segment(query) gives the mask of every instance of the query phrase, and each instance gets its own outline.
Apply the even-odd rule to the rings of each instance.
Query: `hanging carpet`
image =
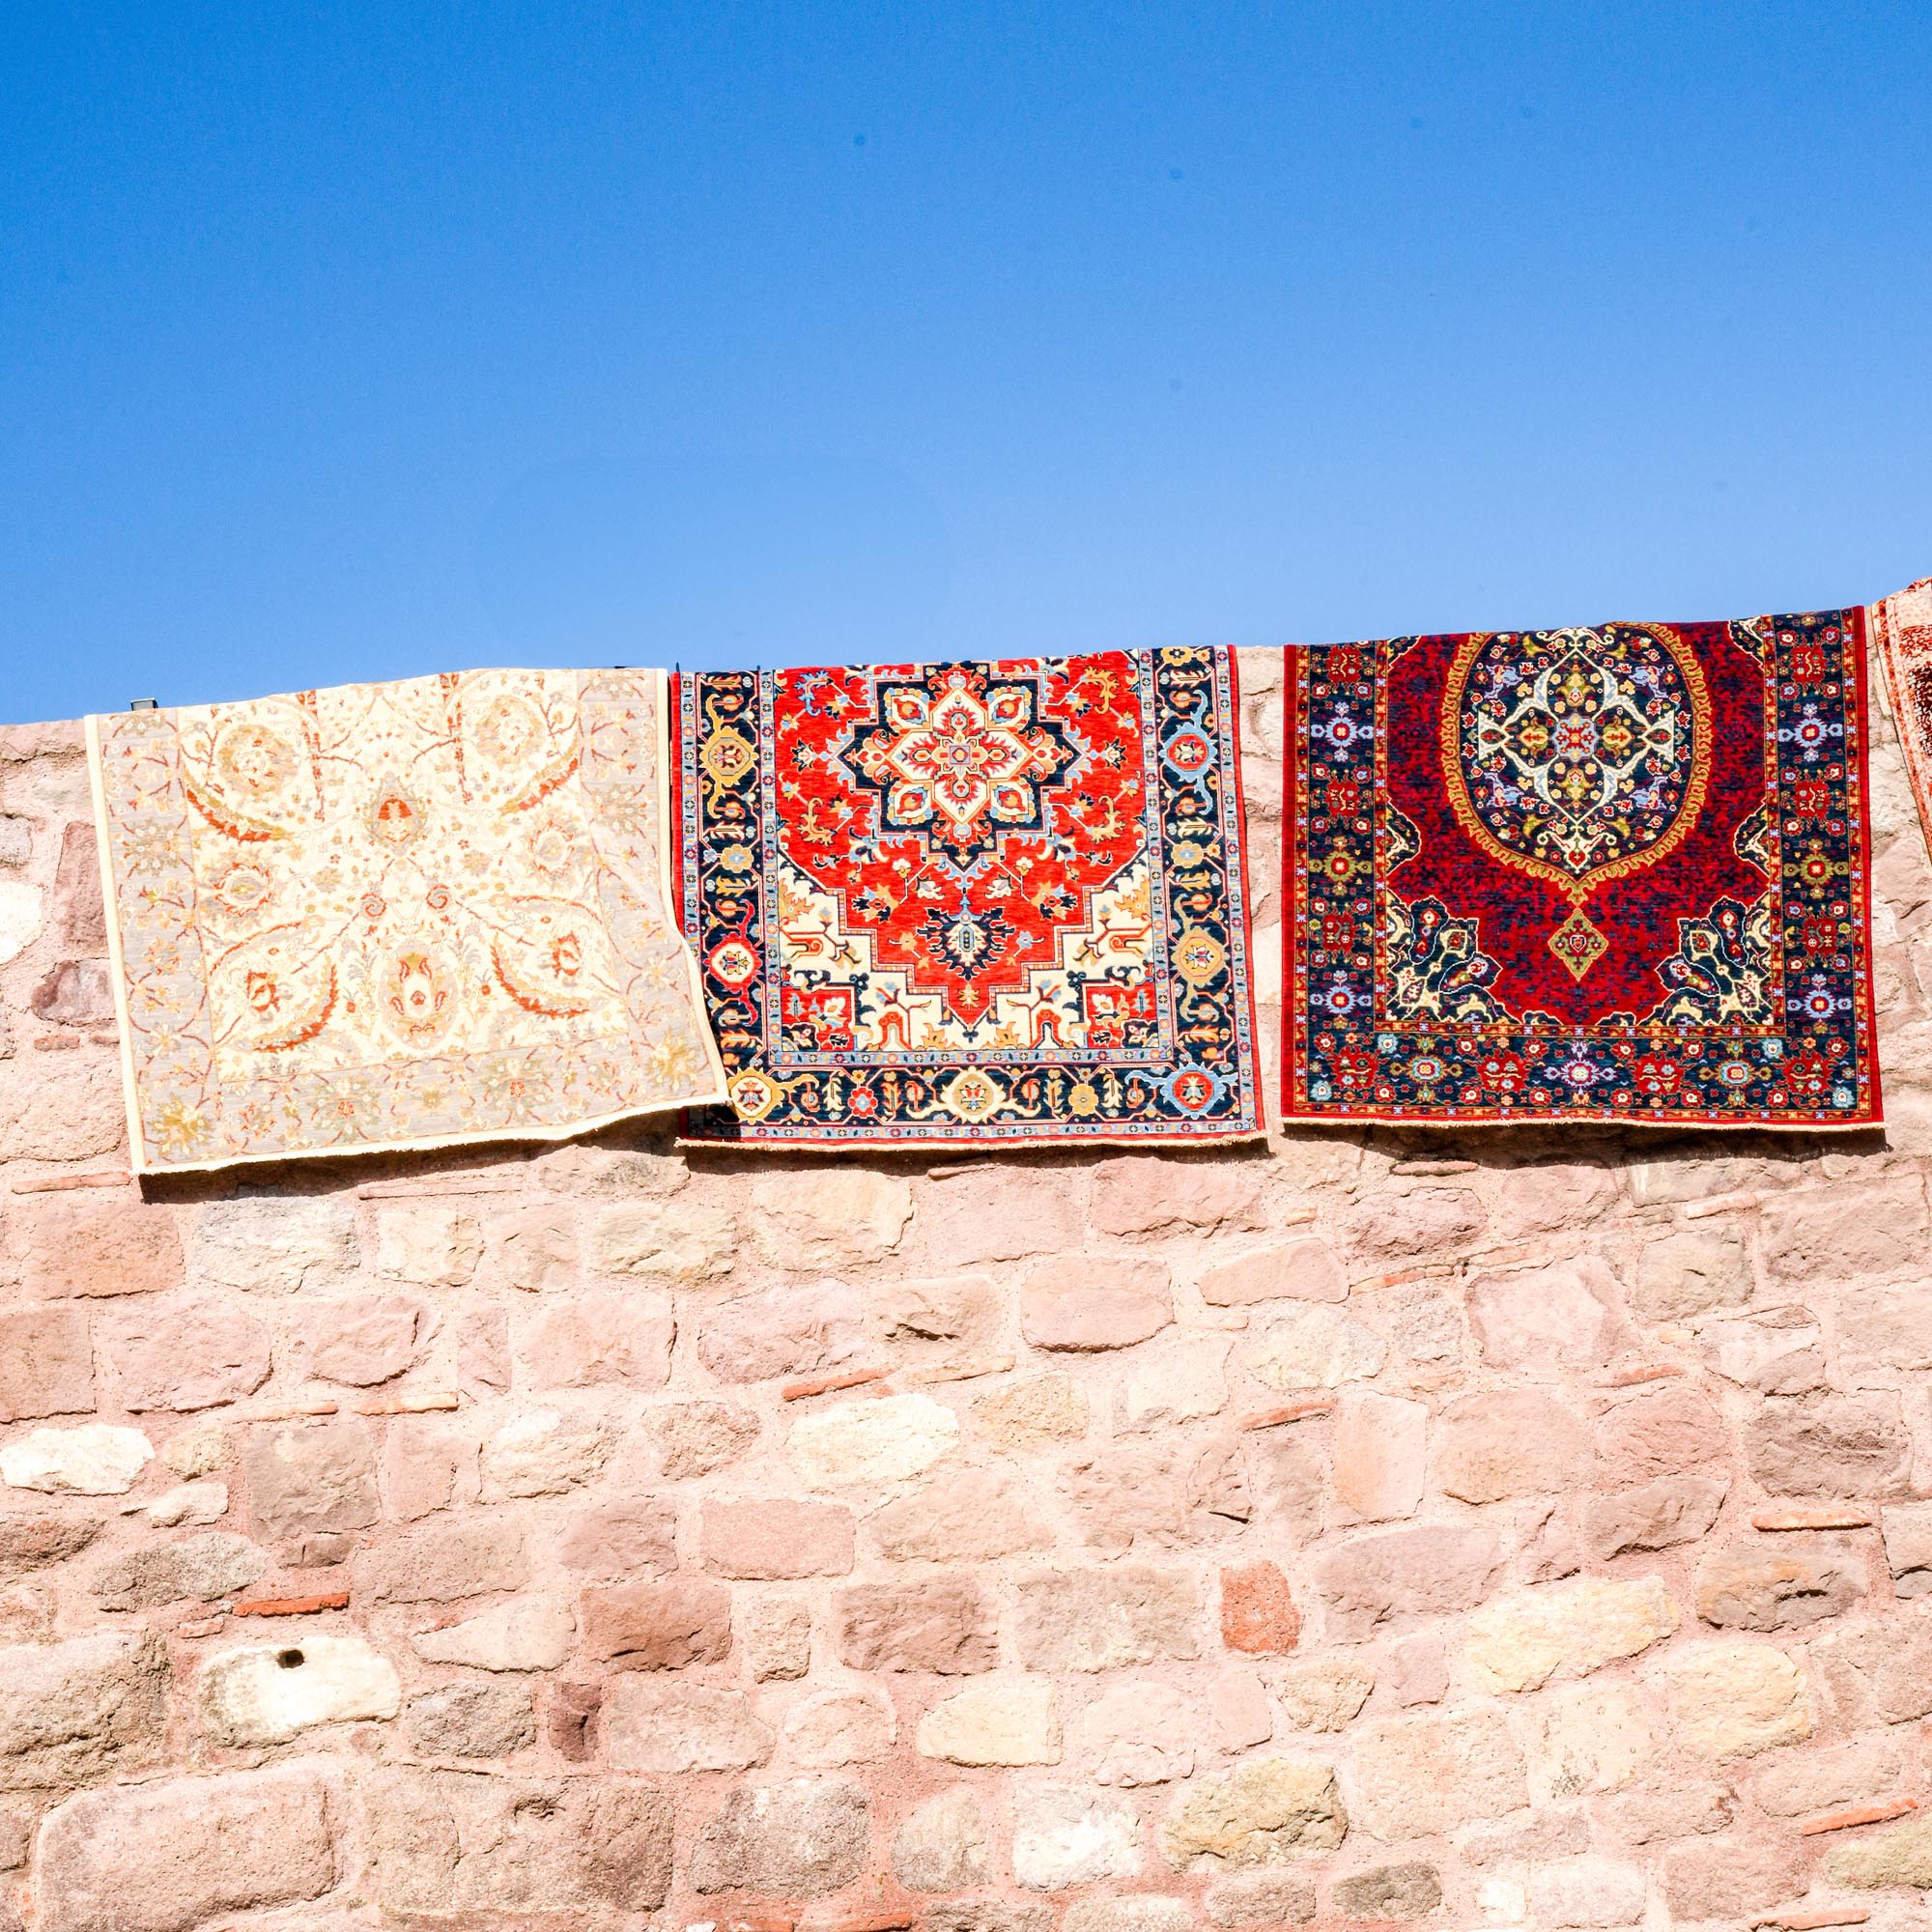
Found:
[[[689,675],[679,679],[680,807],[685,926],[696,946],[731,1103],[692,1117],[691,1136],[764,1148],[1203,1142],[1259,1134],[1232,651],[1159,648],[1040,660]]]
[[[141,1172],[215,1168],[238,1162],[572,1134],[611,1121],[723,1095],[692,954],[675,926],[668,873],[668,681],[663,673],[496,670],[327,690],[232,704],[95,716],[87,721],[134,1167]]]
[[[1569,1121],[1683,1125],[1862,1127],[1881,1119],[1871,992],[1863,611],[1856,609],[1728,623],[1607,625],[1540,632],[1412,637],[1289,650],[1286,704],[1284,1115],[1292,1121],[1486,1123]]]

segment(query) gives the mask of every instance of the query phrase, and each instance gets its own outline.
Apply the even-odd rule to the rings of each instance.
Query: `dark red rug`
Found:
[[[1853,610],[1733,622],[1422,637],[1289,649],[1287,677],[1285,1112],[1291,1120],[1406,1122],[1625,1122],[1656,1124],[1862,1126],[1881,1119],[1871,998],[1863,611]]]

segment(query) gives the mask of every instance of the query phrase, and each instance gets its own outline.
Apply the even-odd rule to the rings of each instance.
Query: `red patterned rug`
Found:
[[[1293,1120],[1470,1123],[1602,1120],[1655,1124],[1862,1126],[1881,1119],[1871,995],[1863,612],[1856,610],[1738,622],[1405,638],[1288,651],[1285,1114]]]
[[[919,1146],[1234,1139],[1259,1134],[1232,652],[1174,649],[989,663],[689,675],[680,680],[678,722],[684,921],[698,952],[732,1105],[692,1116],[692,1137],[755,1145]]]
[[[1924,579],[1870,607],[1869,623],[1873,642],[1884,667],[1894,719],[1912,788],[1928,843],[1932,847],[1932,579]]]

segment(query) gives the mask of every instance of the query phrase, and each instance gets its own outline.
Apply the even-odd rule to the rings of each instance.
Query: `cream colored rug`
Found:
[[[88,731],[135,1171],[180,1171],[295,1156],[567,1136],[621,1118],[722,1098],[724,1083],[692,956],[670,912],[667,680],[663,672],[491,670],[305,693],[238,703],[90,717]]]

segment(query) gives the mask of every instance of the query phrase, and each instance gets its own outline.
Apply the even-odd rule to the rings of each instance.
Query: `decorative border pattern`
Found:
[[[1765,849],[1774,878],[1765,895],[1770,1024],[1752,1025],[1733,1016],[1706,1026],[1662,1017],[1663,1007],[1574,1029],[1508,1012],[1464,1023],[1406,1017],[1391,1010],[1391,917],[1408,913],[1388,876],[1410,853],[1389,803],[1389,671],[1417,638],[1287,649],[1285,756],[1283,1117],[1286,1122],[1486,1125],[1569,1122],[1670,1126],[1863,1128],[1883,1119],[1872,1003],[1864,612],[1858,609],[1775,617],[1728,627],[1731,639],[1766,659]],[[1690,926],[1680,908],[1658,907],[1658,923]],[[1644,892],[1642,876],[1620,883],[1624,894]],[[1350,810],[1331,810],[1334,785]],[[1719,716],[1716,730],[1740,728]]]
[[[685,928],[695,944],[733,1108],[707,1108],[686,1117],[689,1139],[761,1148],[884,1149],[1235,1141],[1263,1133],[1255,1063],[1255,1027],[1247,955],[1247,902],[1235,660],[1229,649],[1174,648],[1123,653],[1134,673],[1149,795],[1146,854],[1151,869],[1152,972],[1159,1014],[1153,1040],[1113,1049],[991,1047],[967,1053],[803,1054],[785,1044],[777,1016],[785,978],[777,921],[783,801],[774,768],[779,718],[803,672],[686,673],[677,680],[678,800]],[[1172,949],[1182,922],[1220,960],[1208,973],[1178,966]],[[719,971],[720,947],[756,958],[754,973]],[[1009,675],[1069,661],[1002,661],[988,668]],[[889,667],[873,674],[905,677],[908,668]]]

